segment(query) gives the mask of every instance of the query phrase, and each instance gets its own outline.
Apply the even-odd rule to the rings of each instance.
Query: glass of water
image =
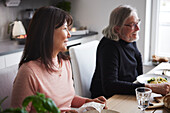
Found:
[[[149,106],[150,99],[152,91],[150,88],[143,87],[139,87],[135,89],[137,101],[138,101],[138,107],[141,109],[142,113],[144,113],[145,109]]]

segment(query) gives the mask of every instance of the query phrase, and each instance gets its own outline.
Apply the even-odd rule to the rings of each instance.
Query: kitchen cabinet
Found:
[[[73,40],[69,40],[67,44],[68,48],[69,47],[76,45],[82,44],[90,41],[95,40],[97,39],[96,35],[92,35],[94,36],[89,36],[82,38]]]
[[[4,56],[0,56],[0,69],[5,68],[5,57]]]
[[[22,51],[18,52],[17,52],[5,55],[1,56],[0,57],[0,69],[4,68],[17,64],[19,64],[21,56],[22,56]]]
[[[19,64],[22,54],[22,50],[21,52],[17,52],[12,54],[6,55],[5,56],[5,63],[6,65],[4,66],[8,67],[16,64]]]

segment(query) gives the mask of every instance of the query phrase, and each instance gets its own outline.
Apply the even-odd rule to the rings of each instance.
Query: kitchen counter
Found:
[[[24,45],[18,44],[19,43],[15,40],[4,40],[6,41],[1,41],[0,44],[0,56],[13,53],[21,51],[24,49]],[[67,40],[71,41],[76,40],[83,38],[85,38],[89,36],[97,35],[99,33],[92,31],[91,30],[88,34],[80,35],[74,35],[70,38]]]

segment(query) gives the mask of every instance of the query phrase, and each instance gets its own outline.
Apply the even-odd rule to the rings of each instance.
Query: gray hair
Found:
[[[119,40],[118,34],[115,32],[114,28],[115,26],[119,26],[122,27],[125,21],[132,13],[132,12],[136,12],[138,11],[134,8],[128,5],[121,5],[119,6],[112,11],[110,15],[109,25],[104,29],[103,30],[102,32],[104,36],[110,39],[117,41]]]

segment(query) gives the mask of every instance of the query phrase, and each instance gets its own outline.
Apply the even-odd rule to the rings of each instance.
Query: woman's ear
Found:
[[[119,33],[120,27],[119,26],[115,26],[115,27],[111,29],[114,30],[115,33]]]

